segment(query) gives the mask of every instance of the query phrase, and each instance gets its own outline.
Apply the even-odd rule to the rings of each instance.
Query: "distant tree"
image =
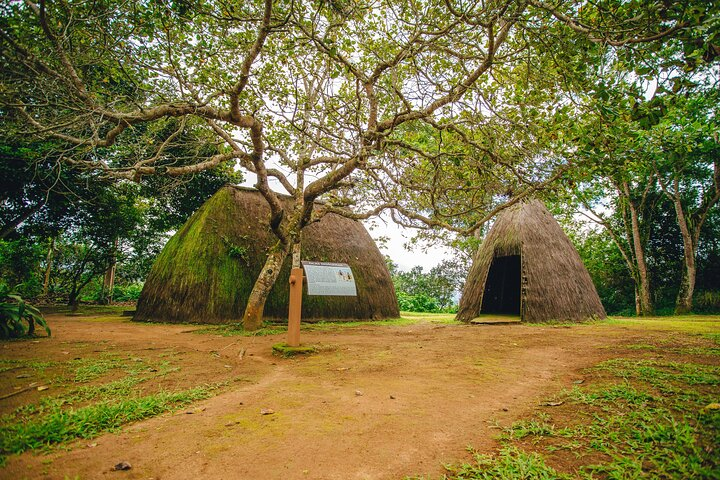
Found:
[[[457,259],[450,260],[446,259],[426,273],[422,266],[416,266],[408,271],[400,271],[394,262],[389,261],[389,268],[402,310],[435,312],[447,309],[453,305],[464,283],[468,267],[462,262]]]
[[[720,94],[715,89],[690,96],[673,96],[660,122],[648,132],[648,148],[646,152],[653,164],[661,190],[672,204],[683,243],[683,272],[678,291],[675,310],[678,315],[692,311],[697,271],[697,255],[701,233],[710,212],[720,202],[720,144],[717,137],[720,130],[719,114]]]

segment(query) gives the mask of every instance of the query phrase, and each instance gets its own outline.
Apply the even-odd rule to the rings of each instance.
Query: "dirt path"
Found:
[[[120,434],[107,434],[92,440],[93,449],[84,441],[46,455],[29,453],[9,458],[8,466],[0,471],[0,478],[37,478],[218,479],[400,479],[407,475],[441,475],[443,463],[466,458],[465,448],[469,445],[481,450],[493,449],[496,421],[504,425],[522,416],[539,402],[582,377],[581,370],[612,355],[612,345],[632,342],[638,333],[606,326],[582,326],[570,328],[510,326],[471,326],[420,324],[408,326],[366,326],[329,331],[303,332],[303,343],[323,345],[321,353],[305,358],[285,359],[271,356],[271,346],[283,337],[225,337],[189,333],[195,327],[135,324],[125,321],[97,321],[59,317],[52,319],[54,338],[41,344],[50,357],[62,354],[74,345],[102,345],[125,351],[147,348],[172,349],[185,354],[182,370],[195,385],[220,375],[245,378],[220,395],[193,406],[194,414],[179,413],[162,416],[124,428]],[[3,357],[22,358],[33,353],[12,344],[2,350]],[[118,461],[129,461],[133,469],[123,472],[109,471]],[[276,413],[261,416],[261,409],[271,409]]]

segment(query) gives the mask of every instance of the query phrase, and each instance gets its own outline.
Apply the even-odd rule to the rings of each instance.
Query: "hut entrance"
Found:
[[[485,314],[520,315],[521,266],[521,259],[520,255],[494,257],[488,273],[483,296],[482,305],[480,313]]]

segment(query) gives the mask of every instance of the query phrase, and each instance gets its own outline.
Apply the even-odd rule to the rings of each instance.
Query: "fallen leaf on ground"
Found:
[[[276,412],[272,409],[266,408],[260,410],[261,415],[271,415],[275,413]]]
[[[41,391],[48,390],[49,388],[49,386],[38,386],[37,389],[37,391]]]
[[[563,402],[565,401],[560,401],[558,402],[544,402],[539,405],[544,406],[552,406],[550,407],[559,406],[565,403]]]

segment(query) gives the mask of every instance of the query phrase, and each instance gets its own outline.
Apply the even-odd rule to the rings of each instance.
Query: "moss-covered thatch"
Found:
[[[483,313],[517,313],[524,322],[577,321],[595,317],[604,318],[606,314],[589,275],[572,243],[541,201],[531,200],[510,207],[499,216],[476,254],[459,305],[458,320],[468,322]]]
[[[134,320],[171,322],[230,323],[241,321],[249,294],[267,256],[268,249],[277,241],[269,228],[269,207],[261,195],[253,190],[228,186],[221,189],[198,210],[169,241],[154,263],[139,299]],[[377,247],[361,223],[333,214],[326,214],[321,220],[306,227],[303,232],[303,260],[348,263],[354,271],[358,297],[303,296],[303,321],[395,318],[399,316],[395,291],[384,260]],[[290,263],[287,259],[265,305],[264,318],[276,320],[287,319]]]

